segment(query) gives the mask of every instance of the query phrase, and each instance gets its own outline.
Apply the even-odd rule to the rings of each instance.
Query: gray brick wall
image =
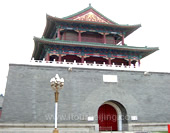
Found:
[[[112,70],[105,70],[73,68],[72,72],[69,72],[67,68],[40,66],[18,65],[14,64],[10,64],[8,77],[6,91],[4,100],[3,107],[1,122],[26,123],[53,123],[54,121],[53,117],[54,111],[54,93],[50,86],[50,80],[57,73],[65,79],[65,83],[64,88],[60,91],[59,102],[59,123],[87,123],[86,116],[97,116],[98,109],[103,103],[109,100],[113,100],[118,102],[122,104],[126,109],[128,116],[138,116],[138,120],[136,122],[140,123],[155,122],[170,122],[170,74],[166,73],[152,73],[148,76],[144,76],[144,72]],[[118,76],[118,83],[103,83],[103,74],[116,75]],[[97,117],[96,117],[95,121],[90,123],[97,123]],[[134,121],[129,120],[130,123]],[[83,119],[85,115],[85,119]]]
[[[3,100],[4,100],[4,96],[0,95],[0,108],[2,108]]]

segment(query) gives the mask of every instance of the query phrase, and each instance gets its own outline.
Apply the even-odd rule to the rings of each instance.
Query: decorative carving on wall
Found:
[[[95,22],[106,23],[108,24],[109,23],[99,17],[95,14],[93,12],[89,12],[85,14],[74,19],[75,20],[89,21]]]

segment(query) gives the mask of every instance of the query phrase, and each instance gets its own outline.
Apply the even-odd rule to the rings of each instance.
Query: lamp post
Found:
[[[58,73],[57,75],[56,73],[55,77],[51,78],[50,83],[51,83],[51,87],[54,91],[55,95],[55,128],[53,132],[54,133],[58,133],[59,132],[57,128],[57,114],[58,104],[59,90],[62,89],[63,85],[64,87],[64,79],[59,77]]]

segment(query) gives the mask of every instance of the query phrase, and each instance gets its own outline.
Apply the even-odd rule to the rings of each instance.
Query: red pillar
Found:
[[[106,44],[106,34],[104,32],[103,37],[103,43]]]
[[[168,124],[168,133],[170,133],[170,124]]]
[[[116,42],[114,36],[113,39],[113,43],[115,46]]]
[[[56,39],[56,31],[53,38],[54,39]]]
[[[122,34],[122,45],[124,45],[124,34]]]
[[[66,32],[64,32],[64,40],[66,40]]]
[[[81,59],[81,63],[84,63],[84,56],[82,56]]]
[[[0,111],[0,117],[1,119],[2,110],[1,108]]]
[[[60,29],[58,27],[58,31],[57,36],[59,40],[60,38]]]
[[[111,65],[111,58],[109,56],[108,60],[108,64]]]
[[[131,66],[131,59],[129,59],[129,66]]]
[[[61,62],[61,54],[59,54],[59,56],[58,61]]]
[[[79,31],[78,34],[78,41],[81,42],[81,31]]]
[[[50,61],[50,56],[51,55],[47,54],[46,59],[46,61]]]
[[[138,66],[140,66],[140,58],[138,61]]]

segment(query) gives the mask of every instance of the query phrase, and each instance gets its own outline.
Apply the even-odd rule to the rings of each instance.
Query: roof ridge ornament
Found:
[[[89,7],[92,7],[91,4],[92,3],[89,3]]]

